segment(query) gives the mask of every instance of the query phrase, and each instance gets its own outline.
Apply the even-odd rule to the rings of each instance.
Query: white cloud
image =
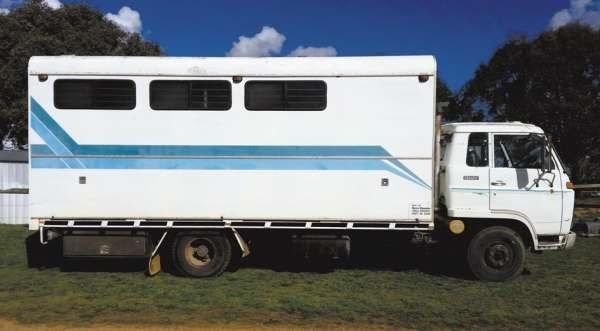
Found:
[[[140,15],[138,11],[134,10],[127,6],[123,6],[119,11],[118,14],[109,13],[105,15],[105,18],[110,21],[117,25],[120,29],[128,33],[140,33],[142,30],[142,23]]]
[[[279,55],[286,39],[285,35],[282,34],[272,27],[267,26],[263,26],[260,32],[251,37],[244,36],[240,36],[237,42],[234,42],[231,49],[226,54],[226,56],[237,57],[261,57]],[[317,57],[336,56],[338,51],[332,46],[322,47],[310,47],[299,46],[288,55],[289,56]]]
[[[10,12],[10,8],[14,6],[12,5],[18,4],[19,1],[17,0],[0,0],[0,15],[8,15]]]
[[[299,46],[287,56],[310,57],[329,57],[337,55],[337,51],[334,47],[330,46],[324,47],[309,47]]]
[[[589,25],[595,28],[600,28],[600,0],[571,0],[569,8],[561,10],[554,14],[549,23],[549,27],[554,30],[559,28],[567,24],[577,22]]]
[[[268,26],[263,26],[260,32],[251,37],[241,36],[239,37],[237,42],[234,42],[232,48],[226,54],[227,56],[242,57],[258,57],[275,55],[280,53],[286,37],[273,28]]]
[[[43,0],[43,3],[49,7],[54,10],[60,9],[63,5],[59,0]]]

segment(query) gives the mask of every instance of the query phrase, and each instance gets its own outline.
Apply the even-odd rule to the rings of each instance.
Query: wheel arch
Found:
[[[486,218],[482,219],[463,219],[467,227],[470,228],[473,235],[482,230],[494,226],[503,226],[511,229],[519,235],[528,249],[535,249],[537,246],[537,237],[528,222],[513,218]]]

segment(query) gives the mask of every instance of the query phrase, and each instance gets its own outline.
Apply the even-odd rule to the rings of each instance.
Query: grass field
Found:
[[[129,326],[232,328],[249,327],[291,328],[298,327],[358,328],[379,327],[394,329],[402,328],[487,329],[600,329],[600,238],[579,238],[574,250],[530,255],[524,275],[511,283],[485,283],[462,277],[447,276],[445,272],[431,272],[436,268],[407,267],[400,270],[383,266],[366,268],[340,268],[330,272],[290,272],[274,271],[267,267],[245,266],[234,272],[228,272],[219,278],[198,280],[178,277],[164,272],[153,278],[146,278],[142,272],[62,272],[56,268],[41,270],[27,268],[24,244],[28,232],[24,227],[3,225],[0,229],[0,308],[0,327],[11,328],[16,325],[49,328],[100,326],[108,327]]]

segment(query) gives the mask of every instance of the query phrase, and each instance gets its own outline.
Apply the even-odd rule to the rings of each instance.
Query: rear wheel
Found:
[[[196,277],[204,277],[217,276],[223,273],[229,264],[231,259],[231,245],[227,237],[221,233],[202,233],[181,233],[176,237],[172,252],[173,258],[175,265],[179,272],[187,276]]]
[[[495,226],[482,230],[473,237],[468,247],[467,257],[469,266],[474,275],[480,280],[491,281],[503,281],[512,280],[522,273],[524,267],[526,250],[521,238],[516,232],[509,228],[501,226]]]

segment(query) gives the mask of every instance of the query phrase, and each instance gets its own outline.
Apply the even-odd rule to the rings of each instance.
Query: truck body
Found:
[[[573,194],[563,164],[540,128],[520,123],[460,123],[436,126],[435,102],[436,62],[432,56],[305,58],[56,57],[32,57],[29,64],[30,229],[40,231],[40,241],[64,240],[63,255],[71,257],[156,256],[162,243],[173,246],[173,257],[181,273],[197,277],[222,273],[233,254],[248,255],[247,231],[281,233],[304,249],[314,242],[348,252],[353,232],[403,232],[428,240],[458,236],[473,244],[487,234],[482,230],[499,227],[510,230],[505,236],[519,236],[523,246],[535,251],[567,247],[575,238],[569,233],[573,209]],[[481,279],[502,280],[516,276],[514,267],[495,279],[474,273]],[[502,260],[514,253],[497,245],[495,253]],[[117,231],[118,236],[106,236],[106,230]]]

